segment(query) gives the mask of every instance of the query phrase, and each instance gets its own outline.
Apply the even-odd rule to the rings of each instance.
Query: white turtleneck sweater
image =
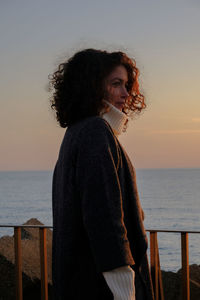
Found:
[[[103,272],[103,275],[109,287],[113,294],[114,298],[114,300],[135,300],[135,273],[130,266],[122,266],[122,267],[111,270],[112,271]],[[124,125],[127,120],[127,118],[126,114],[125,114],[110,103],[108,101],[104,100],[108,105],[110,109],[109,110],[108,112],[104,113],[101,117],[103,118],[109,123],[113,130],[116,136],[118,136],[122,132]]]
[[[126,114],[121,111],[109,102],[105,100],[103,100],[109,107],[109,111],[105,113],[102,115],[101,116],[109,123],[113,130],[116,136],[120,135],[122,132],[124,126],[128,118]]]

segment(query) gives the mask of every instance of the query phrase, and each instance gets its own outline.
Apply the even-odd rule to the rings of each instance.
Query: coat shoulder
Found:
[[[103,129],[107,130],[111,128],[110,127],[106,120],[99,116],[93,116],[84,119],[76,123],[69,127],[69,130],[82,130],[80,131],[89,130],[96,130]]]
[[[78,122],[69,127],[67,131],[68,133],[69,134],[76,135],[78,140],[83,138],[87,140],[88,135],[89,136],[106,138],[107,137],[114,138],[114,134],[111,127],[108,122],[101,117],[99,116],[92,116]]]

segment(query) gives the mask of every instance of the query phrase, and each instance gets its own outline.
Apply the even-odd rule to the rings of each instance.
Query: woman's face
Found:
[[[128,74],[126,69],[123,65],[119,65],[106,77],[105,82],[105,95],[104,99],[108,101],[112,104],[117,108],[122,111],[123,108],[126,101],[129,96],[129,93],[127,92]]]

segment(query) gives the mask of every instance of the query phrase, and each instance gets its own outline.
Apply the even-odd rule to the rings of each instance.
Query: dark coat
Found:
[[[126,153],[115,136],[109,124],[99,116],[95,116],[83,120],[67,128],[61,147],[58,160],[54,170],[53,183],[53,253],[52,266],[54,291],[56,300],[66,299],[77,300],[83,299],[92,300],[107,300],[114,298],[101,272],[108,271],[129,264],[133,269],[138,271],[143,281],[147,295],[146,299],[153,300],[146,253],[148,244],[145,230],[143,225],[142,212],[138,195],[136,183],[135,171]]]

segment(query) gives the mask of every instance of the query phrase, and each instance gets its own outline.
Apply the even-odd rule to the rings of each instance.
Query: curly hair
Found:
[[[56,118],[61,127],[65,128],[80,120],[90,116],[99,115],[103,109],[106,109],[106,104],[102,101],[105,95],[104,80],[117,66],[122,65],[126,68],[128,76],[127,90],[130,96],[128,98],[123,109],[123,112],[132,118],[134,113],[140,113],[146,106],[143,95],[140,92],[138,79],[139,73],[135,60],[130,58],[124,53],[120,51],[116,52],[110,52],[93,49],[85,49],[74,54],[70,59],[63,63],[59,64],[58,68],[54,73],[49,75],[50,90],[55,89],[51,101],[51,107],[56,113]]]

